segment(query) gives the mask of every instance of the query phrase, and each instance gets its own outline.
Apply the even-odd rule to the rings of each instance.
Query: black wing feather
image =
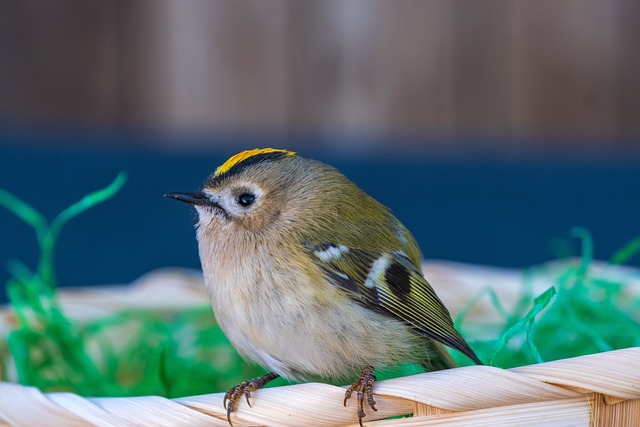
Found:
[[[323,243],[316,245],[308,245],[314,259],[334,284],[344,289],[351,298],[369,309],[403,321],[417,331],[434,340],[460,351],[479,364],[483,364],[454,327],[449,313],[421,272],[404,253],[398,251],[391,254],[352,248],[341,245],[342,251],[330,257],[319,257],[318,252],[326,251],[332,244]]]

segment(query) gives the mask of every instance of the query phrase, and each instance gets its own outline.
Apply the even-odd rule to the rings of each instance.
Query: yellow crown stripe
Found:
[[[214,176],[218,176],[230,170],[234,166],[244,161],[249,158],[259,155],[270,153],[282,153],[289,156],[295,155],[295,152],[290,151],[281,149],[267,148],[256,148],[251,150],[246,150],[234,155],[230,158],[223,164],[216,169]]]

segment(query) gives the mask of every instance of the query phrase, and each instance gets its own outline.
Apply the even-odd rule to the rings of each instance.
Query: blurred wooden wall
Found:
[[[640,137],[640,2],[630,0],[432,1],[319,0],[315,1],[101,0],[1,1],[0,6],[0,122],[102,127],[135,126],[166,130],[224,131],[237,130],[283,134],[309,132],[352,134],[485,136],[502,138],[501,144],[539,144],[536,137],[575,137],[588,147],[624,147]]]

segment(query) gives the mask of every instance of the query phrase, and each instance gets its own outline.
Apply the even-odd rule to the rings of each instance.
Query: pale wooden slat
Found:
[[[584,397],[547,402],[539,402],[508,406],[483,409],[459,413],[444,414],[427,417],[406,418],[401,420],[390,420],[367,423],[368,427],[430,427],[434,426],[443,427],[529,427],[533,426],[540,427],[589,427],[591,407],[589,399]]]
[[[91,425],[74,413],[63,409],[53,403],[43,395],[40,391],[33,387],[28,387],[4,382],[0,384],[0,419],[12,425],[23,427],[57,427],[61,426],[70,427],[86,427]]]
[[[296,426],[322,427],[332,425],[343,425],[357,421],[355,394],[345,408],[342,404],[346,388],[319,383],[306,383],[291,386],[263,389],[253,393],[252,406],[248,406],[244,400],[240,401],[232,419],[235,424],[243,421],[261,425]],[[412,409],[411,403],[406,400],[383,396],[376,396],[378,412],[369,411],[371,420],[410,413]],[[223,414],[223,409],[222,405],[224,393],[175,399],[180,403],[213,414]]]
[[[171,400],[165,398],[154,396],[146,396],[142,397],[120,398],[93,398],[89,400],[98,406],[110,412],[124,417],[135,425],[148,427],[161,426],[171,427],[206,426],[228,426],[227,421],[219,422],[197,411],[192,410]]]
[[[640,391],[640,362],[639,358],[640,348],[630,348],[585,356],[549,362],[542,364],[526,366],[512,369],[516,373],[523,374],[539,381],[594,391],[606,395],[629,399],[637,398]]]
[[[505,370],[484,366],[472,366],[452,370],[435,372],[388,380],[377,385],[376,393],[401,397],[451,411],[461,411],[544,400],[550,400],[577,397],[579,393],[531,380],[524,376]],[[491,393],[483,393],[483,387],[491,386]]]
[[[119,414],[114,414],[100,407],[89,400],[72,393],[52,393],[47,395],[50,401],[70,412],[74,413],[85,420],[88,423],[97,427],[128,427],[134,425],[127,417],[125,413]]]

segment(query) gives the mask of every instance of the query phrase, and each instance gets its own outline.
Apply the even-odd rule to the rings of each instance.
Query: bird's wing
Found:
[[[340,244],[325,242],[305,245],[310,250],[312,259],[318,264],[332,283],[344,289],[349,296],[366,308],[403,321],[419,332],[436,341],[460,351],[476,362],[481,364],[479,359],[454,327],[449,313],[421,272],[401,250],[389,253],[359,249]]]

